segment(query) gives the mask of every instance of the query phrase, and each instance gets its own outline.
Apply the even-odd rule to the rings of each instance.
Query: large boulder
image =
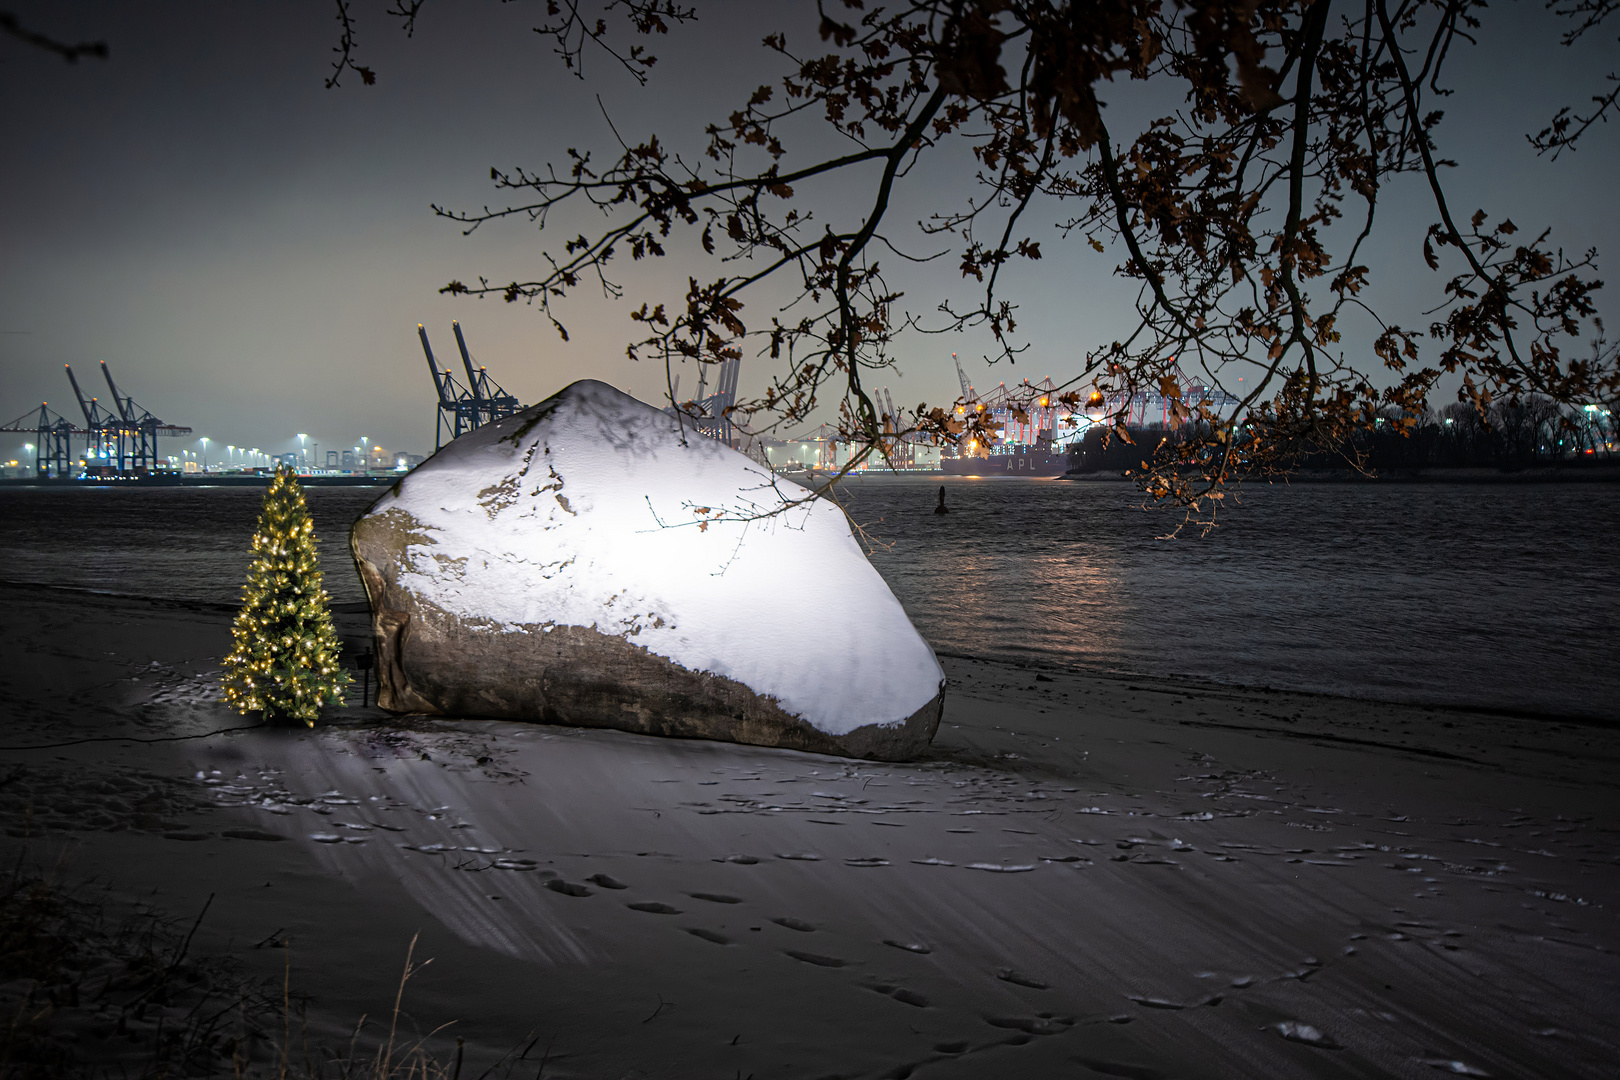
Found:
[[[383,708],[404,712],[518,719],[727,740],[888,760],[914,757],[930,743],[940,720],[944,682],[938,661],[860,549],[840,509],[821,499],[783,510],[784,497],[806,494],[746,457],[601,382],[581,380],[534,407],[460,437],[400,481],[355,523],[350,542],[371,603]]]

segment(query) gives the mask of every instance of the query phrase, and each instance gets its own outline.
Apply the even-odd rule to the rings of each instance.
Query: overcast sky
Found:
[[[677,298],[691,265],[676,258],[626,274],[627,298],[613,303],[583,293],[562,310],[573,339],[565,345],[535,308],[438,295],[446,280],[537,276],[543,238],[524,223],[495,224],[470,237],[430,212],[432,202],[471,209],[500,200],[487,181],[490,166],[540,166],[573,145],[611,156],[603,108],[629,139],[654,131],[689,156],[701,148],[703,124],[726,117],[756,84],[780,74],[757,42],[775,28],[808,51],[815,43],[812,4],[699,0],[702,21],[655,43],[661,59],[646,89],[596,55],[584,83],[567,73],[532,27],[543,19],[543,3],[429,2],[413,39],[406,40],[379,0],[356,0],[361,61],[379,73],[372,87],[348,72],[341,89],[323,89],[338,35],[331,2],[141,2],[9,4],[23,24],[64,40],[106,39],[112,57],[71,64],[2,36],[0,48],[0,422],[49,400],[54,409],[80,420],[61,366],[67,362],[105,398],[96,361],[106,359],[124,391],[168,422],[187,424],[214,443],[288,450],[305,431],[326,450],[369,439],[395,450],[431,451],[435,400],[414,329],[425,322],[441,361],[456,357],[449,322],[459,318],[477,360],[527,404],[580,377],[596,377],[656,400],[663,372],[625,359],[631,300]],[[1620,244],[1613,192],[1620,156],[1612,124],[1556,164],[1537,158],[1523,139],[1558,107],[1595,93],[1616,54],[1612,32],[1568,51],[1538,2],[1495,8],[1480,47],[1459,54],[1440,144],[1461,166],[1451,177],[1454,208],[1484,207],[1575,250],[1596,244],[1608,265]],[[899,348],[905,377],[889,380],[897,403],[948,402],[957,394],[950,353],[961,353],[976,384],[1071,373],[1083,355],[1126,329],[1131,292],[1109,277],[1118,258],[1047,240],[1043,262],[1009,282],[1032,348],[1015,370],[985,368],[980,336],[912,338]],[[1419,243],[1433,212],[1417,182],[1396,185],[1380,204],[1373,298],[1410,325],[1439,297],[1440,279],[1422,268]],[[966,177],[935,166],[910,178],[894,213],[900,222],[961,203]],[[931,313],[943,297],[969,295],[948,264],[903,276],[906,309]],[[832,215],[866,204],[855,182],[812,193]],[[1110,100],[1116,128],[1138,108],[1120,88]],[[762,384],[765,359],[744,363],[743,390]],[[1036,234],[1065,214],[1048,206],[1031,227]],[[581,220],[547,238],[552,248],[590,222]],[[5,436],[0,451],[17,455],[26,436]],[[165,454],[197,442],[165,439]]]

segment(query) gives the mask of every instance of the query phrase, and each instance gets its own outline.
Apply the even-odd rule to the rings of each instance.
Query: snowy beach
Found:
[[[1168,681],[1114,679],[942,657],[949,681],[944,719],[932,754],[911,765],[536,724],[393,719],[375,709],[313,731],[249,730],[158,741],[242,725],[216,699],[218,659],[227,647],[229,610],[5,585],[3,815],[8,855],[189,923],[213,896],[190,948],[309,997],[309,1039],[341,1045],[360,1016],[387,1017],[411,936],[432,961],[406,988],[407,1022],[449,1058],[459,1037],[474,1077],[509,1051],[545,1076],[1606,1076],[1619,1052],[1615,732],[1612,727]]]

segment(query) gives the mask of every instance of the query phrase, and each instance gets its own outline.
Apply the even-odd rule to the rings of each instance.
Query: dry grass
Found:
[[[465,1060],[461,1039],[450,1049],[447,1024],[411,1037],[404,1006],[407,983],[432,962],[415,960],[416,940],[411,940],[385,1028],[362,1015],[342,1048],[310,1042],[308,1018],[310,1001],[294,991],[291,947],[285,940],[273,943],[286,951],[280,985],[246,978],[231,957],[192,956],[192,940],[213,899],[187,925],[145,908],[117,914],[109,892],[89,882],[64,882],[59,869],[30,862],[26,850],[0,879],[0,1077],[4,1080],[111,1080],[167,1080],[192,1077],[231,1077],[252,1080],[460,1080]],[[501,1080],[528,1057],[533,1041],[513,1051],[468,1080]]]

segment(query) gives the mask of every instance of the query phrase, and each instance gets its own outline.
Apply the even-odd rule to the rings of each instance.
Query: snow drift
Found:
[[[944,679],[936,658],[861,551],[839,509],[821,500],[760,518],[802,491],[732,449],[682,428],[675,419],[598,381],[576,382],[543,403],[459,438],[397,484],[355,523],[350,541],[372,605],[383,707],[399,711],[513,718],[712,738],[889,759],[913,756],[929,743],[939,722]]]

